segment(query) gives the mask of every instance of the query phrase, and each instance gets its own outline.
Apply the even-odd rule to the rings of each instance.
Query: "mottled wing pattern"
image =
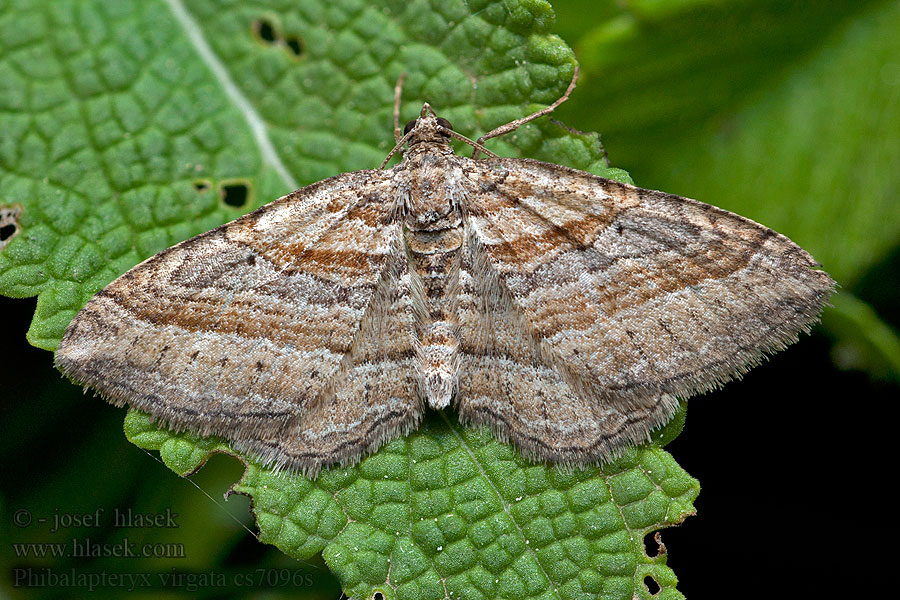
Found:
[[[462,341],[457,400],[459,414],[463,420],[478,424],[488,424],[500,439],[513,441],[528,456],[566,462],[581,462],[610,457],[617,450],[644,437],[635,438],[636,426],[641,423],[664,423],[678,405],[673,397],[664,395],[655,402],[626,408],[619,403],[604,402],[591,394],[586,394],[573,370],[541,343],[541,337],[504,284],[470,229],[460,277],[459,316]]]
[[[539,457],[569,461],[610,457],[627,443],[645,441],[650,430],[668,420],[678,404],[675,399],[713,388],[751,368],[766,354],[785,347],[816,318],[835,284],[807,253],[784,236],[738,215],[692,200],[622,184],[560,166],[524,159],[479,160],[476,189],[466,202],[472,295],[482,294],[485,301],[464,311],[463,350],[467,369],[461,369],[458,405],[463,418],[493,424],[496,430]]]
[[[246,450],[278,465],[297,469],[309,476],[315,476],[323,466],[354,463],[364,454],[375,450],[394,437],[407,434],[417,426],[424,412],[423,395],[416,356],[415,324],[408,264],[399,234],[394,240],[391,259],[354,339],[342,363],[316,401],[286,427],[236,445],[237,449]]]
[[[387,428],[403,430],[418,422],[414,394],[396,411],[394,393],[406,397],[413,376],[408,361],[412,344],[402,291],[397,286],[403,267],[398,261],[399,227],[390,217],[394,195],[389,171],[359,171],[334,177],[294,192],[242,218],[177,245],[141,263],[96,295],[72,321],[57,350],[56,363],[68,376],[92,388],[116,405],[131,404],[178,430],[188,429],[201,435],[219,434],[259,453],[263,460],[312,472],[318,468],[316,452],[339,460],[357,455],[374,442],[371,436]],[[381,320],[398,327],[391,344],[376,351],[371,348],[373,329]],[[367,385],[369,408],[380,406],[389,422],[374,423],[375,412],[357,406],[356,387]],[[382,372],[373,361],[383,361],[393,369],[387,386]],[[327,430],[337,422],[344,424],[340,442]],[[306,456],[297,450],[302,443],[293,432],[311,443]]]

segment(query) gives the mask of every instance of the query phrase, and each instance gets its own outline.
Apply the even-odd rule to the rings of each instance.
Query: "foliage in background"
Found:
[[[76,309],[107,281],[142,258],[274,198],[291,188],[338,172],[377,165],[391,144],[390,90],[401,69],[409,71],[403,115],[414,116],[422,99],[431,99],[460,131],[472,135],[554,99],[568,81],[550,66],[570,63],[569,50],[545,36],[553,21],[542,2],[385,2],[384,11],[360,13],[366,3],[259,2],[221,9],[213,2],[185,2],[214,52],[263,120],[274,153],[259,145],[246,118],[202,60],[169,7],[179,2],[21,2],[0,3],[0,202],[23,204],[22,231],[0,255],[0,291],[20,298],[41,292],[29,340],[51,349]],[[896,280],[900,213],[897,207],[900,75],[896,2],[742,2],[714,0],[559,1],[556,28],[576,49],[583,68],[582,84],[556,117],[577,129],[601,131],[614,164],[629,169],[640,184],[698,198],[748,215],[787,234],[812,251],[844,287],[825,319],[838,363],[897,380],[900,371],[899,316]],[[490,457],[483,465],[508,468],[517,476],[553,471],[517,463],[502,446],[434,418],[425,430],[373,457],[374,478],[351,471],[322,506],[363,510],[365,527],[340,531],[304,520],[322,490],[294,482],[278,496],[259,495],[267,475],[251,466],[241,486],[257,494],[263,531],[281,531],[295,509],[300,530],[265,538],[297,556],[334,540],[325,556],[347,585],[362,595],[385,577],[386,542],[369,507],[380,493],[414,495],[378,457],[394,456],[393,466],[418,459],[415,438],[454,454],[463,438]],[[110,455],[110,441],[70,432],[57,399],[71,392],[69,384],[52,382],[26,406],[47,406],[48,414],[4,423],[15,436],[40,427],[46,445],[78,448],[61,472],[34,495],[52,511],[52,488],[81,489],[91,503],[130,505],[134,496],[147,508],[170,496],[165,475],[147,480],[143,461],[122,467],[131,479],[108,482],[92,457]],[[526,558],[525,576],[543,564],[557,566],[568,589],[593,590],[584,556],[633,574],[629,584],[612,578],[612,591],[625,594],[652,564],[642,561],[641,524],[632,533],[632,549],[619,545],[605,554],[566,547],[566,554],[522,550],[526,534],[508,537],[512,554]],[[495,144],[498,150],[604,172],[594,140],[542,123]],[[650,475],[660,459],[681,487],[666,490],[662,498],[686,515],[694,488],[663,451],[652,448],[604,473],[584,475],[618,501],[612,479],[625,473],[636,490],[663,483]],[[403,531],[420,551],[401,576],[428,584],[444,568],[458,590],[492,589],[489,577],[465,562],[441,561],[435,529],[417,534],[412,524]],[[160,433],[131,414],[128,435],[145,446],[157,447],[179,473],[196,466],[209,447]],[[193,530],[202,541],[190,550],[187,568],[202,569],[213,555],[224,561],[237,536],[210,527],[185,503],[181,537]],[[576,480],[555,481],[530,488],[531,500],[556,494],[577,505]],[[503,534],[511,523],[536,523],[513,509],[488,511]],[[340,561],[349,539],[376,549],[362,561]],[[221,199],[226,186],[247,187],[248,199],[238,207]],[[555,517],[583,518],[577,509],[555,513],[550,501],[543,517],[557,536]],[[436,529],[458,545],[456,523],[443,512]],[[666,592],[674,595],[671,571],[653,571]],[[651,517],[659,511],[659,491],[646,488]],[[491,496],[494,506],[517,506],[502,489]],[[610,543],[624,544],[622,526],[610,528]],[[333,588],[315,584],[309,595],[333,596]],[[421,482],[456,489],[430,472]],[[498,577],[494,590],[520,593]],[[482,475],[469,480],[482,487],[492,478]]]

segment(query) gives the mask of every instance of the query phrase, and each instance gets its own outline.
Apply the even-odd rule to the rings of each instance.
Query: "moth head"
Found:
[[[427,102],[423,107],[420,116],[416,119],[410,121],[405,125],[403,133],[405,136],[409,135],[408,142],[409,146],[423,142],[430,142],[447,143],[452,134],[448,133],[453,130],[451,123],[445,118],[436,116],[436,115]]]

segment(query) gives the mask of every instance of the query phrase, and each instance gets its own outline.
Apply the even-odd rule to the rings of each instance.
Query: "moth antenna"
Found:
[[[445,128],[441,128],[442,131],[455,138],[475,148],[473,156],[479,152],[481,152],[493,158],[499,158],[499,156],[488,149],[478,142],[472,140],[453,130]]]
[[[379,170],[384,168],[396,152],[402,148],[413,132],[411,131],[403,136],[398,140],[396,144],[393,148],[385,158],[379,167]]]
[[[402,135],[402,131],[399,124],[400,105],[401,101],[402,88],[406,77],[406,72],[401,72],[394,89],[394,100],[393,113],[394,131],[395,143],[399,144]]]
[[[500,126],[478,138],[477,142],[480,146],[488,139],[506,134],[531,121],[551,112],[569,98],[576,85],[579,74],[579,66],[576,64],[571,82],[563,95],[550,105],[538,111],[527,116],[505,124]],[[475,149],[472,155],[472,159],[477,158],[479,152],[482,151],[478,146],[472,145]]]

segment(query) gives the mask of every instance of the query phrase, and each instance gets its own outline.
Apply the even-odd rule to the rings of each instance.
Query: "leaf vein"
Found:
[[[263,161],[274,169],[290,190],[300,187],[279,156],[268,134],[267,125],[259,114],[231,77],[228,71],[201,33],[200,27],[188,11],[181,0],[166,0],[171,11],[201,59],[207,65],[227,96],[244,117],[258,146]]]

